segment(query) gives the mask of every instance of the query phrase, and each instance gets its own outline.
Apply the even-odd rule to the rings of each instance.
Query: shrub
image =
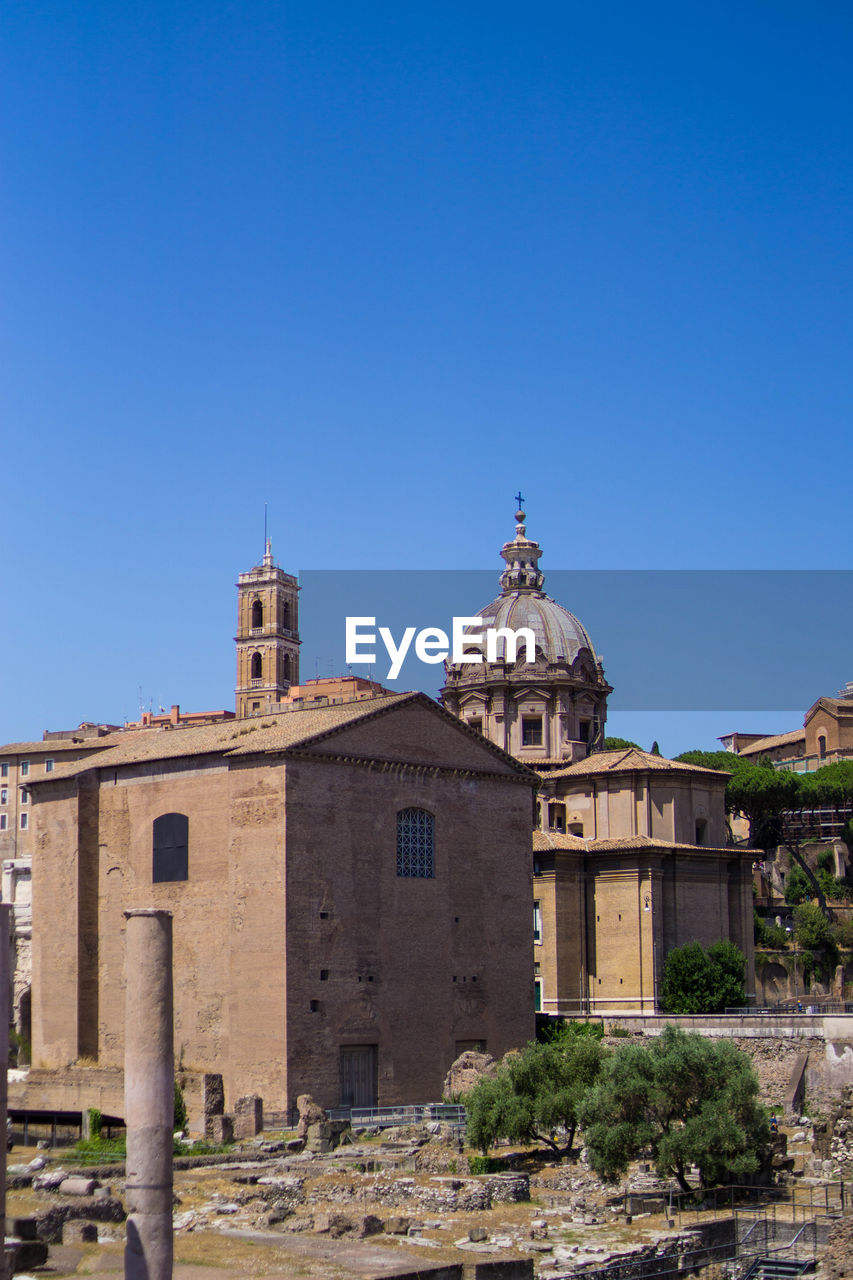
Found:
[[[182,1131],[186,1129],[188,1122],[188,1114],[182,1089],[176,1079],[174,1086],[174,1115],[173,1122],[175,1131]]]
[[[789,905],[796,905],[810,900],[812,896],[812,886],[805,874],[799,866],[794,865],[786,877],[784,894],[785,902]]]
[[[853,948],[853,919],[850,919],[836,923],[833,928],[834,937],[837,945],[845,949]]]
[[[731,941],[722,940],[709,947],[707,953],[697,941],[669,951],[664,963],[661,992],[662,1005],[666,1012],[678,1014],[720,1013],[728,1006],[745,1005],[745,956]]]

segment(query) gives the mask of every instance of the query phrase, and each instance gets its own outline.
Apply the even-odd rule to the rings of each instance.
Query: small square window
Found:
[[[20,829],[24,830],[28,829],[29,817],[28,813],[22,813],[20,816]]]
[[[310,1012],[318,1012],[320,1006],[318,1000],[314,999],[309,1001],[309,1008]]]
[[[28,776],[29,772],[29,761],[23,759],[20,763],[20,776],[24,777]]]
[[[44,769],[45,773],[53,772],[54,768],[54,760],[49,758],[44,761]]]
[[[543,725],[542,717],[522,716],[522,746],[541,746]]]
[[[328,969],[320,969],[320,981],[327,981],[329,977],[329,973]]]

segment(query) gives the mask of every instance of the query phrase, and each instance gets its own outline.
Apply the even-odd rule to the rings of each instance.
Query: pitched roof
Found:
[[[739,756],[754,755],[759,755],[768,750],[801,741],[805,741],[805,729],[803,728],[781,734],[768,736],[750,744],[739,751]]]
[[[548,770],[547,778],[568,778],[631,772],[673,772],[697,774],[725,778],[729,775],[717,771],[651,754],[638,748],[622,748],[615,750],[597,752],[583,760],[559,770]],[[531,767],[536,768],[536,764],[531,761]]]
[[[732,848],[722,848],[686,844],[646,835],[636,835],[624,837],[595,839],[588,839],[557,832],[544,832],[536,829],[533,833],[533,852],[557,850],[594,853],[615,852],[649,849],[732,854]],[[755,852],[750,850],[750,856]]]
[[[115,741],[118,735],[114,733],[100,737],[74,740],[70,739],[45,740],[11,743],[0,746],[0,756],[9,755],[27,755],[44,754],[51,756],[66,752],[77,751],[96,751]],[[125,731],[120,731],[123,737]]]
[[[485,751],[512,765],[515,772],[534,776],[530,770],[420,692],[408,692],[317,707],[313,707],[195,727],[150,728],[131,735],[115,735],[97,755],[55,768],[49,775],[33,780],[34,785],[61,780],[94,768],[112,768],[122,765],[202,755],[244,756],[287,751],[323,739],[352,724],[380,716],[389,710],[407,703],[417,703],[426,706],[452,724],[455,729],[476,741]]]
[[[836,698],[825,696],[821,696],[806,713],[805,718],[806,722],[820,708],[824,708],[834,715],[853,715],[853,698]]]

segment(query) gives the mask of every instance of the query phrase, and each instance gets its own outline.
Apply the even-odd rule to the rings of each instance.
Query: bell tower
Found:
[[[267,538],[263,562],[238,577],[238,624],[236,638],[237,664],[236,713],[239,717],[263,714],[273,709],[286,694],[291,685],[299,683],[298,580],[277,567],[271,552],[271,542]]]

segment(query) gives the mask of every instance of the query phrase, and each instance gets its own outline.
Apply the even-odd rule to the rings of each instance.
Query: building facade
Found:
[[[57,1068],[84,1058],[109,1068],[122,1065],[124,1039],[124,910],[140,905],[168,908],[174,914],[176,1058],[184,1067],[223,1073],[227,1101],[257,1091],[270,1109],[287,1109],[306,1091],[325,1106],[387,1104],[439,1099],[444,1075],[460,1050],[480,1044],[498,1056],[533,1035],[530,827],[535,776],[419,693],[363,700],[196,728],[150,730],[40,778],[32,792],[39,861],[33,884],[33,1051],[40,1065]]]
[[[663,964],[669,951],[693,941],[708,945],[725,938],[734,942],[746,956],[746,991],[755,991],[752,901],[752,852],[728,845],[724,803],[726,775],[631,749],[601,752],[543,777],[537,808],[539,827],[534,833],[534,972],[540,1011],[561,1016],[648,1013],[658,1011]]]

